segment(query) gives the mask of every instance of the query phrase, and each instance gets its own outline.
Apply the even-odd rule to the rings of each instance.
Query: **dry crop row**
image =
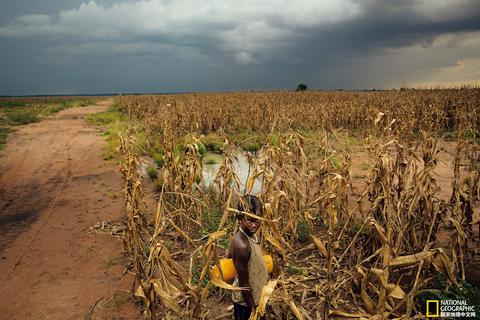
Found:
[[[359,92],[301,92],[241,93],[209,94],[194,94],[122,97],[118,100],[123,109],[130,117],[144,121],[148,128],[157,130],[161,136],[166,135],[183,136],[189,133],[205,134],[219,132],[231,133],[240,131],[255,132],[314,130],[321,128],[328,130],[343,128],[355,134],[368,135],[375,131],[374,120],[379,112],[385,113],[385,120],[389,122],[395,119],[396,123],[393,128],[403,139],[419,137],[422,131],[440,136],[446,133],[467,136],[478,135],[478,126],[480,122],[480,89],[450,90],[436,90],[392,91],[371,93]]]
[[[245,192],[250,192],[255,179],[261,178],[261,190],[258,194],[264,204],[265,212],[260,234],[261,245],[275,258],[272,280],[264,289],[265,294],[253,318],[266,312],[270,319],[320,319],[347,317],[371,319],[410,318],[423,315],[424,310],[418,295],[434,286],[433,276],[440,273],[452,287],[459,286],[465,275],[465,267],[478,253],[473,220],[480,196],[480,150],[475,142],[458,143],[454,167],[453,192],[448,202],[439,198],[434,171],[439,159],[438,139],[432,136],[451,129],[458,135],[476,136],[478,122],[478,90],[447,90],[427,92],[388,92],[376,94],[344,93],[273,93],[122,97],[119,102],[131,121],[121,145],[127,215],[124,238],[136,277],[135,295],[139,298],[145,316],[150,319],[213,319],[213,303],[232,288],[229,284],[208,277],[208,269],[227,253],[221,243],[228,243],[236,228],[232,208]],[[312,156],[305,152],[305,139],[297,130],[311,129],[319,132],[340,126],[354,132],[373,135],[369,147],[373,164],[364,190],[354,200],[349,193],[351,160],[348,153],[340,154],[333,150],[326,131],[317,135],[319,151]],[[228,133],[236,130],[278,132],[279,138],[276,144],[266,143],[257,153],[245,153],[251,167],[246,189],[242,192],[233,162],[239,151],[228,139]],[[146,132],[148,144],[161,144],[164,150],[163,166],[158,181],[159,188],[156,211],[145,205],[144,188],[148,187],[140,174],[138,141]],[[222,150],[223,159],[213,187],[207,190],[200,188],[198,178],[202,176],[201,143],[194,133],[206,134],[217,131],[226,135]],[[176,148],[177,139],[186,134],[193,134],[191,142],[181,149]],[[451,245],[442,248],[441,237],[447,237]],[[413,142],[412,127],[422,133]],[[219,214],[213,218],[211,212],[216,208]],[[216,319],[229,316],[215,314]]]

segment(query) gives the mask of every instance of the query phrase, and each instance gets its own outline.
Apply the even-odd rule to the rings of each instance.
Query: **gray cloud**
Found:
[[[476,65],[480,50],[480,40],[476,31],[480,30],[480,4],[477,0],[437,1],[406,0],[402,1],[359,0],[291,1],[248,1],[234,2],[217,0],[200,3],[193,0],[174,1],[146,0],[117,3],[111,1],[69,3],[71,7],[53,7],[51,12],[35,10],[18,14],[18,7],[15,16],[0,19],[0,37],[2,44],[0,55],[0,69],[3,74],[16,74],[16,79],[0,78],[0,94],[36,93],[71,90],[75,92],[136,91],[172,91],[292,88],[300,81],[308,81],[311,87],[332,88],[336,87],[359,88],[393,85],[406,81],[413,83],[428,83],[430,79],[441,74],[444,82],[475,81],[478,74],[470,72],[468,66]],[[50,77],[48,81],[39,81],[39,72]],[[102,72],[102,82],[98,81],[98,72]],[[124,82],[117,81],[123,74]],[[235,80],[228,79],[230,75],[235,75]]]

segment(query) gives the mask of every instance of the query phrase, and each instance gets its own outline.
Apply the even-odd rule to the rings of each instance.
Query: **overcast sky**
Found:
[[[0,95],[148,92],[221,91],[275,89],[294,89],[301,81],[314,89],[334,89],[394,88],[404,84],[409,86],[456,85],[464,83],[480,84],[480,0],[384,0],[262,1],[134,0],[115,1],[109,0],[86,1],[78,0],[7,0],[0,3]]]

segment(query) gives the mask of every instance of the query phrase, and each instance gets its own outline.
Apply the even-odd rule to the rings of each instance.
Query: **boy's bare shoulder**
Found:
[[[244,252],[249,252],[250,250],[250,246],[248,240],[239,232],[237,232],[233,238],[232,251],[237,253]]]

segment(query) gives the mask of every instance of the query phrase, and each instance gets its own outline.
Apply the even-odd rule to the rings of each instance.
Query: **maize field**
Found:
[[[126,216],[123,238],[125,248],[131,258],[130,270],[137,277],[132,289],[145,319],[231,319],[230,293],[235,287],[209,275],[209,270],[228,254],[229,244],[236,230],[235,207],[245,193],[256,193],[264,205],[264,214],[258,235],[263,248],[274,260],[270,282],[263,289],[261,302],[250,319],[266,315],[266,319],[408,319],[425,317],[423,295],[438,291],[435,286],[441,278],[449,288],[460,288],[466,279],[468,266],[479,259],[480,148],[478,144],[480,129],[480,89],[446,89],[372,92],[312,92],[218,93],[117,97],[116,102],[127,118],[127,129],[120,138],[121,170],[125,179],[124,189]],[[205,154],[211,152],[222,155],[211,185],[202,184]],[[141,174],[141,160],[155,158],[158,174],[149,179]],[[359,152],[367,159],[363,177],[352,173]],[[240,156],[248,163],[247,180],[240,179],[235,164]],[[439,166],[447,162],[448,175],[444,177],[438,173]],[[439,179],[447,179],[447,187],[439,188]],[[452,154],[448,161],[444,158],[446,150]]]

